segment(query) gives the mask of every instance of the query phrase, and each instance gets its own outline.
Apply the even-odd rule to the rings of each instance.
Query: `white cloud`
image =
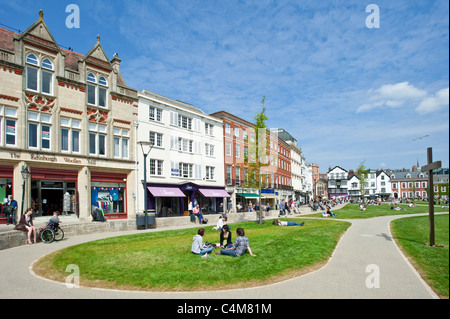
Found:
[[[408,82],[400,82],[402,83],[384,85],[375,90],[372,89],[368,91],[369,95],[369,102],[362,105],[357,109],[356,113],[360,113],[370,111],[370,110],[384,107],[391,108],[396,108],[413,104],[418,106],[414,109],[420,114],[424,114],[436,111],[447,105],[448,107],[449,89],[444,89],[438,92],[433,96],[429,96],[426,91],[418,88]]]
[[[416,109],[416,111],[420,114],[425,114],[440,110],[442,108],[446,106],[448,107],[449,105],[449,88],[447,88],[439,91],[433,96],[425,98],[419,105]]]

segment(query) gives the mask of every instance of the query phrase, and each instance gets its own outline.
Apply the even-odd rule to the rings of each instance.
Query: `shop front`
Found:
[[[118,174],[103,172],[97,172],[93,171],[91,174],[91,213],[96,209],[100,210],[103,215],[106,219],[125,219],[128,217],[127,212],[127,189],[126,184],[127,178],[127,174]]]
[[[194,206],[198,204],[203,214],[212,214],[220,212],[221,203],[223,208],[223,197],[231,197],[223,188],[202,186],[192,183],[186,183],[178,185],[168,184],[149,184],[147,193],[148,207],[149,212],[151,213],[155,212],[157,217],[168,217],[189,215],[188,208],[189,202],[192,202]]]
[[[53,212],[58,211],[67,215],[71,214],[79,216],[77,184],[78,171],[72,170],[60,170],[31,167],[31,204],[36,216],[51,216]]]

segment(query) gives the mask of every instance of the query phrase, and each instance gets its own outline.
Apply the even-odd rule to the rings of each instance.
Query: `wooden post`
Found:
[[[441,161],[433,162],[432,155],[432,149],[431,147],[427,149],[427,154],[428,164],[422,167],[422,171],[428,171],[428,187],[429,209],[429,219],[430,241],[430,246],[435,246],[435,240],[434,217],[434,196],[433,173],[433,169],[441,168]]]

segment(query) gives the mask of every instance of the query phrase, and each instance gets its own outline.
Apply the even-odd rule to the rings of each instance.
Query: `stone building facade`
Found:
[[[103,211],[106,218],[134,218],[134,203],[130,194],[135,194],[135,131],[134,124],[137,120],[138,104],[137,91],[127,86],[120,72],[121,59],[115,54],[110,61],[101,45],[99,35],[91,50],[85,55],[60,48],[44,21],[44,12],[40,11],[38,20],[21,34],[0,28],[0,187],[0,201],[12,196],[19,203],[18,216],[22,210],[22,206],[34,208],[37,215],[48,215],[57,210],[77,215],[81,219],[90,219],[92,210],[96,207]]]

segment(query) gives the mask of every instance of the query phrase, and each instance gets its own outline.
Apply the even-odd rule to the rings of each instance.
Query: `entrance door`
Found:
[[[63,197],[63,193],[64,194],[62,189],[41,189],[42,214],[42,216],[50,216],[56,211],[62,212]]]
[[[32,199],[34,204],[33,207],[37,216],[51,216],[55,210],[63,214],[63,205],[64,195],[67,191],[71,196],[71,212],[76,213],[76,182],[49,181],[45,180],[46,181],[33,180],[31,190]]]

